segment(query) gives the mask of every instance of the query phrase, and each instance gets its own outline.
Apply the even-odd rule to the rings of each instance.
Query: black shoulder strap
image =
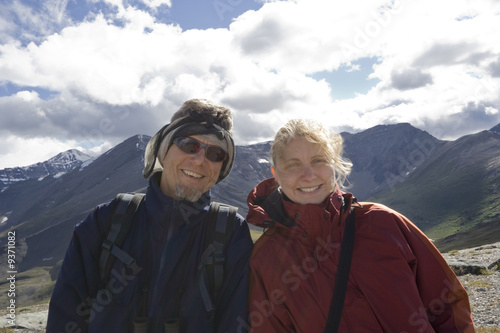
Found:
[[[328,320],[325,329],[325,333],[337,333],[342,313],[349,275],[354,244],[355,224],[355,214],[352,207],[347,218],[341,246],[339,264],[334,287],[334,291],[332,301],[330,306]]]
[[[205,238],[205,243],[207,246],[201,257],[201,261],[198,268],[203,271],[200,280],[200,289],[205,305],[207,311],[210,312],[214,310],[214,303],[216,299],[223,281],[224,275],[225,249],[229,241],[236,224],[235,219],[237,211],[236,207],[215,202],[212,202],[209,210]],[[206,284],[208,280],[208,289]],[[210,294],[209,290],[213,291]]]
[[[129,193],[121,193],[116,196],[112,215],[110,227],[106,238],[103,243],[99,261],[100,277],[102,282],[110,273],[114,263],[114,258],[117,258],[129,266],[135,261],[134,259],[120,248],[129,230],[136,212],[145,195],[142,193],[137,193],[133,194]]]

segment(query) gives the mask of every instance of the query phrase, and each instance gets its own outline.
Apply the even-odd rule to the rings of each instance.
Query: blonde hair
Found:
[[[270,162],[272,166],[275,166],[277,160],[282,158],[284,153],[284,148],[294,139],[299,137],[303,138],[312,143],[319,144],[335,171],[333,181],[336,184],[343,190],[347,188],[347,178],[351,171],[352,164],[347,158],[343,157],[343,140],[340,134],[333,133],[319,122],[309,119],[292,119],[279,129],[271,146],[270,153]]]

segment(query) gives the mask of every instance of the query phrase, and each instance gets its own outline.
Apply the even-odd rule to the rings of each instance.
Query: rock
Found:
[[[484,272],[488,270],[488,266],[476,260],[469,259],[455,258],[448,258],[447,261],[448,265],[450,266],[457,276],[462,275],[468,274],[479,275],[483,274]]]
[[[500,259],[498,259],[498,260],[494,262],[488,266],[488,269],[493,270],[500,270]]]

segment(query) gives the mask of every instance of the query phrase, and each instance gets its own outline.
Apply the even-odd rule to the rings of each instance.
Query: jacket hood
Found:
[[[278,223],[286,227],[291,227],[300,224],[300,219],[290,217],[303,216],[305,212],[309,217],[311,213],[316,214],[320,214],[326,210],[332,215],[338,216],[342,207],[349,208],[353,194],[347,193],[343,194],[340,190],[336,189],[329,197],[327,197],[324,203],[319,205],[313,204],[301,205],[283,198],[279,190],[279,186],[274,178],[268,178],[260,183],[251,190],[247,198],[247,204],[249,208],[246,220],[251,224],[263,228],[269,228]]]
[[[247,221],[256,226],[264,228],[269,228],[273,223],[273,219],[269,216],[274,214],[271,212],[276,212],[275,215],[281,215],[273,217],[276,219],[280,217],[287,219],[281,214],[284,210],[280,209],[282,207],[281,196],[278,191],[279,184],[272,178],[268,178],[259,184],[251,190],[247,198],[247,204],[249,208],[247,216]]]

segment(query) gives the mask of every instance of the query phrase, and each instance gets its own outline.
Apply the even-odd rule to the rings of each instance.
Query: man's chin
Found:
[[[197,189],[191,188],[177,184],[175,187],[175,194],[177,199],[180,200],[187,200],[185,201],[195,202],[200,198],[203,193]]]

